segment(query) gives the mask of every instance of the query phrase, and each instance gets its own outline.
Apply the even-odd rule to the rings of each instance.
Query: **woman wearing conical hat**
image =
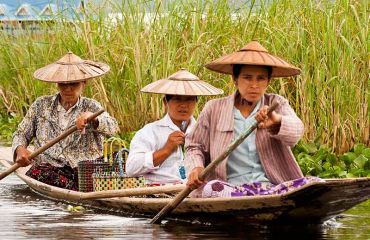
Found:
[[[285,98],[276,94],[267,94],[266,92],[272,77],[287,77],[299,74],[300,70],[281,59],[268,53],[268,51],[256,41],[252,41],[239,51],[222,57],[205,66],[209,69],[221,73],[230,74],[237,89],[235,93],[228,97],[212,100],[206,104],[191,134],[187,136],[185,145],[186,149],[185,166],[189,175],[187,184],[190,188],[195,189],[205,184],[198,179],[199,174],[204,168],[208,160],[214,160],[223,152],[233,139],[237,138],[254,120],[261,121],[257,129],[246,139],[222,162],[217,166],[213,175],[208,178],[209,183],[204,187],[202,197],[219,196],[230,196],[235,186],[256,182],[277,184],[304,177],[290,149],[302,137],[304,129],[303,124]],[[267,111],[268,105],[277,100],[281,105],[268,116]],[[210,181],[217,179],[221,181]]]
[[[81,96],[87,81],[95,77],[103,75],[109,71],[109,66],[101,63],[83,60],[72,53],[68,53],[55,63],[46,66],[38,70],[34,73],[34,77],[40,80],[52,83],[56,83],[59,91],[55,95],[49,96],[43,96],[37,99],[30,107],[25,117],[19,125],[13,136],[12,147],[15,161],[24,167],[32,163],[28,158],[31,152],[26,149],[32,140],[35,148],[38,148],[44,145],[52,139],[58,136],[65,130],[75,124],[80,131],[75,132],[59,142],[41,154],[33,161],[33,165],[26,174],[31,177],[48,184],[68,189],[78,190],[78,185],[76,169],[79,161],[90,159],[95,159],[101,155],[103,146],[103,137],[112,135],[116,133],[118,129],[118,125],[115,119],[105,112],[93,120],[92,124],[87,125],[87,118],[95,112],[99,111],[102,107],[97,101],[87,98]]]
[[[146,125],[136,133],[130,144],[130,152],[126,164],[126,171],[128,175],[132,177],[144,175],[147,184],[153,185],[171,183],[183,183],[186,177],[185,170],[183,166],[183,155],[182,146],[185,140],[185,135],[189,133],[193,127],[195,123],[193,115],[197,100],[197,96],[222,94],[222,91],[198,79],[198,77],[183,69],[165,79],[161,79],[146,86],[140,91],[150,93],[165,94],[163,100],[167,111],[166,115],[161,119]]]

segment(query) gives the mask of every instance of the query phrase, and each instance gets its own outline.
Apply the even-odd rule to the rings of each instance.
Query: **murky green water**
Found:
[[[359,205],[334,220],[319,226],[296,226],[276,225],[272,226],[258,225],[254,226],[248,225],[206,225],[195,223],[166,222],[161,225],[150,225],[148,219],[123,217],[95,211],[89,209],[82,213],[73,213],[67,210],[68,205],[64,203],[58,203],[46,199],[34,193],[19,179],[14,174],[0,181],[0,239],[124,239],[235,239],[239,238],[248,239],[362,239],[370,240],[370,202]]]

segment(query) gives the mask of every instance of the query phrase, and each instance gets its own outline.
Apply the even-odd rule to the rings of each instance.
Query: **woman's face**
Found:
[[[240,93],[242,98],[249,102],[256,103],[261,99],[267,88],[269,83],[268,70],[262,66],[244,65],[241,69],[239,76],[235,80],[234,82]]]
[[[171,118],[174,122],[176,125],[176,121],[178,123],[180,123],[183,121],[188,121],[192,116],[194,112],[197,100],[197,96],[178,96],[176,95],[166,102],[167,110],[168,113]]]
[[[72,102],[70,103],[76,102],[81,95],[85,85],[85,82],[76,82],[74,83],[58,83],[58,87],[61,98],[63,102]]]

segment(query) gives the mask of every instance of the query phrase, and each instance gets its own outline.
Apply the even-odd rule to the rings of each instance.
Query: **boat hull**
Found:
[[[328,179],[324,182],[316,182],[307,184],[301,188],[288,193],[276,195],[221,198],[186,198],[171,214],[171,218],[212,222],[221,220],[226,221],[229,219],[233,221],[250,222],[261,222],[320,223],[337,215],[370,198],[370,178],[354,178],[352,179]],[[36,192],[50,199],[69,202],[81,205],[85,205],[100,209],[111,210],[127,216],[129,215],[153,217],[167,204],[172,200],[172,198],[156,197],[120,197],[92,200],[82,200],[85,193],[63,189],[45,184],[29,177],[25,175],[27,168],[19,168],[16,173],[28,186]],[[1,165],[9,167],[10,163],[4,160],[0,160]]]

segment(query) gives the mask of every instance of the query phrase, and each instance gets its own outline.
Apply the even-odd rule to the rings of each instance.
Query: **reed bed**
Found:
[[[302,74],[294,78],[276,79],[271,85],[269,91],[278,93],[288,98],[292,106],[304,122],[306,128],[305,139],[325,144],[337,153],[348,151],[356,143],[370,144],[369,109],[369,5],[368,1],[352,1],[348,0],[326,1],[305,0],[297,1],[252,1],[245,3],[239,3],[244,1],[209,0],[197,1],[138,1],[134,4],[130,1],[105,1],[102,7],[92,6],[73,23],[61,19],[52,24],[44,24],[41,31],[36,34],[26,31],[22,34],[12,35],[0,33],[0,115],[16,114],[20,118],[24,115],[32,102],[39,96],[56,92],[56,86],[33,80],[32,74],[38,68],[56,60],[70,50],[84,58],[105,62],[111,66],[110,74],[90,82],[84,94],[100,101],[120,123],[121,135],[126,135],[140,128],[146,123],[159,118],[163,115],[164,110],[160,96],[139,93],[141,88],[151,82],[167,76],[183,67],[196,74],[202,79],[224,90],[226,95],[234,91],[233,83],[229,76],[214,73],[204,68],[204,64],[222,55],[239,49],[251,40],[256,39],[274,54],[279,55],[302,69]],[[198,105],[198,113],[209,98],[201,98]],[[106,9],[119,14],[108,17]]]

